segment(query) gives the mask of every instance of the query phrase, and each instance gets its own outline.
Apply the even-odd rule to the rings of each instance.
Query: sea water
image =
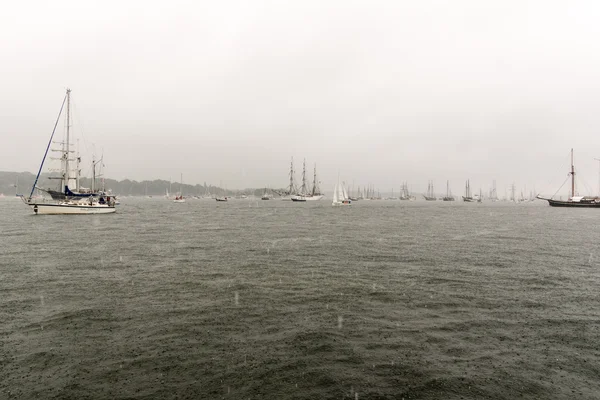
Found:
[[[441,202],[359,201],[348,207],[331,207],[330,201],[299,203],[250,199],[222,202],[190,199],[181,205],[161,198],[123,198],[116,214],[92,216],[37,216],[17,199],[0,199],[0,398],[99,398],[364,399],[597,398],[600,394],[600,267],[598,211],[593,209],[554,209],[539,201],[525,204]]]

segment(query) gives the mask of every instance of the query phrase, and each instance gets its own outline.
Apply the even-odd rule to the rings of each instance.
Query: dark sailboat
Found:
[[[594,196],[576,196],[575,191],[575,172],[573,158],[573,149],[571,149],[571,169],[569,173],[571,177],[571,195],[567,201],[560,200],[556,200],[551,198],[543,198],[538,195],[537,198],[548,201],[549,205],[553,207],[596,207],[600,208],[600,197]]]
[[[450,188],[449,187],[449,181],[447,181],[447,189],[446,194],[443,198],[443,201],[455,201],[455,199],[451,192]]]
[[[470,185],[470,181],[468,180],[466,181],[465,190],[465,196],[462,197],[464,202],[473,202],[476,200],[472,197]]]
[[[423,195],[424,199],[428,201],[436,201],[437,199],[435,195],[433,185],[433,181],[429,181],[428,184],[427,194]]]

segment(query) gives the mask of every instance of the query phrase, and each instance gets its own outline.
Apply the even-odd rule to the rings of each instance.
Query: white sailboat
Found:
[[[71,90],[67,88],[66,93],[48,145],[38,172],[29,196],[21,196],[21,198],[27,205],[31,207],[36,214],[54,214],[58,215],[75,214],[83,215],[90,214],[107,214],[116,212],[114,196],[108,196],[104,194],[91,192],[87,195],[80,193],[71,192],[69,188],[69,183],[73,180],[77,180],[79,176],[78,170],[73,176],[70,161],[79,161],[71,158],[71,153],[75,152],[71,150],[70,135],[71,120],[70,113],[70,96]],[[62,149],[58,150],[61,154],[61,166],[60,171],[61,189],[64,190],[65,198],[57,201],[48,202],[34,198],[33,194],[36,188],[37,183],[41,173],[65,103],[66,103],[66,131],[65,140],[62,144]]]
[[[333,196],[332,201],[332,206],[340,206],[351,205],[351,201],[349,198],[344,185],[339,180],[339,175],[338,177],[338,181],[334,188]]]
[[[184,197],[183,196],[182,175],[181,173],[180,182],[180,189],[179,193],[175,198],[173,201],[175,203],[185,203],[186,201]]]

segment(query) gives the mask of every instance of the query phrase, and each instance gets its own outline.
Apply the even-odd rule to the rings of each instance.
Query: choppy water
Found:
[[[163,199],[125,199],[116,215],[88,216],[34,216],[20,201],[0,198],[0,398],[107,398],[124,399],[177,398],[210,399],[361,399],[600,398],[600,267],[598,210],[553,209],[539,202],[524,205],[405,202],[395,201],[359,202],[348,208],[332,208],[328,201],[300,204],[278,201],[231,200],[228,204],[199,199],[176,205]]]

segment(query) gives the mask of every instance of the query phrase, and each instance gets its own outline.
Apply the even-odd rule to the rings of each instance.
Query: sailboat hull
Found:
[[[600,208],[600,201],[596,202],[595,200],[589,201],[582,201],[578,202],[570,201],[564,201],[549,199],[543,199],[548,201],[549,205],[553,207],[569,207],[592,208]]]
[[[113,206],[103,205],[82,205],[60,204],[29,204],[32,208],[35,214],[42,215],[82,215],[115,213],[117,209]]]
[[[321,195],[309,196],[304,196],[299,195],[291,197],[291,200],[297,202],[316,201],[320,200],[325,196]]]

